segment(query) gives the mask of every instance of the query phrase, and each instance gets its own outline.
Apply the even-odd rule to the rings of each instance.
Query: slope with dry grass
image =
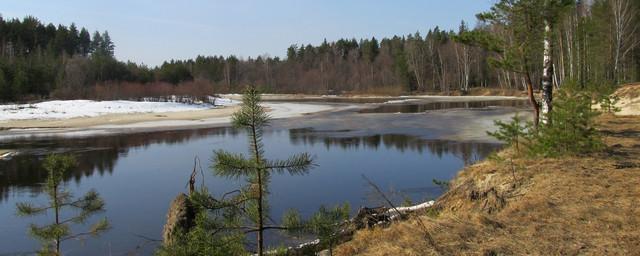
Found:
[[[553,255],[557,254],[568,255],[582,254],[597,255],[632,255],[640,252],[640,185],[640,116],[620,116],[606,115],[598,119],[607,149],[600,153],[559,159],[538,159],[516,158],[513,163],[507,160],[488,160],[464,169],[452,183],[450,190],[441,197],[430,211],[385,229],[379,228],[357,232],[352,240],[336,248],[337,255],[458,255],[462,254],[483,255]],[[425,232],[431,234],[436,246],[430,246],[425,237]],[[427,226],[425,231],[417,224],[417,217]],[[513,152],[506,150],[499,154],[504,158]]]

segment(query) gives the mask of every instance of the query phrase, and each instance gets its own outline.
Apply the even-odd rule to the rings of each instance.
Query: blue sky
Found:
[[[121,60],[128,60],[154,65],[161,64],[163,60],[192,58],[198,55],[226,55],[233,54],[244,57],[266,54],[273,56],[284,56],[289,45],[296,44],[319,44],[325,38],[330,41],[342,38],[379,38],[424,31],[436,26],[448,29],[456,29],[462,19],[474,26],[476,22],[474,15],[489,8],[494,0],[407,0],[403,1],[361,0],[314,0],[238,0],[234,1],[198,0],[187,1],[163,0],[118,0],[100,1],[78,0],[0,0],[3,4],[0,13],[6,18],[23,17],[29,14],[47,23],[60,23],[68,25],[73,22],[92,31],[108,30],[116,46],[116,57]]]

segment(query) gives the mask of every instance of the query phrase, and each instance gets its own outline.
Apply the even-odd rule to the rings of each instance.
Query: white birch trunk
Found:
[[[548,121],[547,115],[551,112],[552,108],[553,90],[553,79],[552,77],[553,73],[551,39],[551,25],[549,21],[545,19],[544,28],[544,39],[543,62],[542,83],[541,90],[542,88],[541,120],[543,124],[546,124]]]

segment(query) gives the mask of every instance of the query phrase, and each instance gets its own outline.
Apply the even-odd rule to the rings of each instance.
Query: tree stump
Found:
[[[167,215],[167,219],[163,229],[163,242],[165,245],[169,245],[175,242],[180,237],[188,233],[195,223],[195,211],[193,206],[190,202],[188,198],[184,193],[180,193],[171,203]]]

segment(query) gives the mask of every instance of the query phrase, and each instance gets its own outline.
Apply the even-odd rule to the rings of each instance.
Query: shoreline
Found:
[[[606,150],[584,155],[555,158],[511,158],[511,164],[505,161],[514,148],[506,148],[497,153],[503,160],[489,158],[462,168],[450,182],[448,191],[437,198],[432,206],[417,213],[405,220],[393,223],[386,227],[358,230],[354,232],[352,239],[336,246],[333,255],[390,255],[473,254],[479,252],[498,252],[510,255],[556,253],[583,254],[624,254],[637,248],[638,235],[637,230],[638,217],[634,203],[640,192],[637,186],[640,165],[637,160],[640,153],[634,135],[640,128],[640,117],[636,115],[617,115],[609,114],[598,117],[597,121],[607,146]],[[429,235],[434,244],[425,243],[424,234]],[[570,242],[560,245],[554,241],[562,239]],[[513,162],[518,170],[513,173]],[[402,248],[396,245],[402,243]]]
[[[109,114],[90,117],[77,117],[65,119],[33,119],[0,121],[0,141],[21,138],[62,136],[73,137],[85,137],[97,135],[179,130],[218,127],[228,125],[231,120],[231,115],[240,107],[235,105],[212,109],[153,113]],[[297,117],[324,112],[332,112],[355,108],[364,108],[384,104],[396,104],[442,102],[512,100],[522,100],[522,97],[504,96],[434,96],[430,95],[406,96],[360,96],[356,97],[350,96],[296,95],[282,95],[268,94],[263,96],[264,100],[263,104],[274,119],[280,119]],[[348,102],[352,99],[382,99],[385,101],[365,102]],[[225,98],[234,99],[242,95],[224,95]],[[326,99],[335,99],[346,100],[343,102],[333,102]]]
[[[65,119],[43,120],[34,119],[0,122],[0,141],[23,138],[63,136],[68,137],[85,137],[110,134],[119,134],[143,132],[164,131],[219,127],[230,124],[232,115],[240,106],[225,106],[227,107],[204,110],[158,113],[111,114],[92,117],[85,117]],[[325,104],[289,103],[263,103],[274,119],[292,118],[316,113],[341,110],[349,107]]]

